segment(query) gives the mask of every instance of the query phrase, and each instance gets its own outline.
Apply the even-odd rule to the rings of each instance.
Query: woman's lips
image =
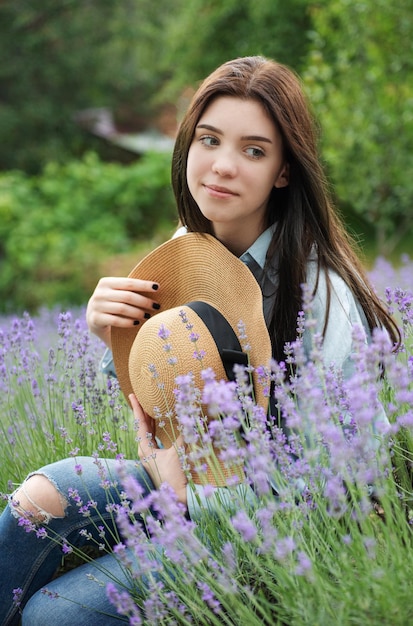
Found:
[[[204,187],[208,193],[210,195],[214,197],[219,197],[221,198],[235,196],[239,195],[235,192],[225,187],[214,185],[204,184]]]

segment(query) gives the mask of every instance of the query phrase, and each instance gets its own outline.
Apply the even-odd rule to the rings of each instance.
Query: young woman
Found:
[[[209,233],[248,266],[261,288],[264,315],[271,340],[273,357],[282,360],[284,343],[295,339],[297,314],[301,307],[302,284],[308,282],[314,291],[314,314],[318,328],[324,335],[324,360],[343,369],[344,375],[351,370],[352,330],[356,324],[364,327],[367,342],[373,327],[384,325],[394,343],[398,341],[397,329],[371,288],[331,202],[319,158],[314,124],[298,78],[286,67],[261,57],[246,57],[227,62],[210,75],[198,89],[180,126],[172,161],[172,180],[181,226],[177,236],[185,232]],[[106,501],[92,460],[82,459],[83,475],[76,483],[73,460],[65,460],[49,466],[30,476],[15,494],[0,520],[0,571],[4,573],[0,589],[0,622],[6,626],[19,623],[20,615],[12,600],[12,589],[21,589],[20,599],[23,609],[23,625],[76,624],[98,625],[115,623],[117,614],[106,598],[104,587],[86,583],[85,574],[96,575],[95,565],[84,565],[49,583],[61,559],[61,549],[48,539],[42,540],[18,526],[16,513],[40,524],[79,546],[81,525],[91,531],[90,521],[67,509],[64,496],[69,487],[78,488],[83,499],[96,499],[104,514]],[[169,284],[161,284],[154,265],[152,278],[102,278],[88,304],[87,319],[90,329],[111,348],[111,327],[127,329],[140,325],[160,309]],[[165,479],[173,486],[181,501],[187,505],[186,484],[174,448],[157,450],[158,476],[147,467],[151,479],[131,461],[130,468],[148,489],[155,488]],[[144,440],[152,421],[142,410],[136,397],[131,396],[132,409],[140,422],[139,436]],[[105,567],[122,579],[122,574],[111,555],[99,558],[99,567]],[[52,602],[38,590],[45,586],[60,597]]]

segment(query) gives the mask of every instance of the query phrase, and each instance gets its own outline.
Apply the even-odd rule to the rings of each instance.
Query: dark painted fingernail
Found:
[[[159,285],[157,284],[153,284],[152,287],[152,289],[156,291],[157,289],[158,291]]]
[[[145,319],[149,319],[151,316],[149,313],[145,312],[144,317]]]
[[[133,325],[139,325],[140,321],[139,323],[139,320],[134,320]]]
[[[158,310],[160,309],[160,304],[158,303],[153,303],[152,305],[153,309]]]

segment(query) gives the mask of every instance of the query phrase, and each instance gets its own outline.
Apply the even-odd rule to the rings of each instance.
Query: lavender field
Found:
[[[119,613],[120,620],[133,624],[324,625],[386,624],[394,626],[412,624],[411,583],[413,576],[412,526],[413,520],[413,261],[405,255],[397,268],[379,258],[369,274],[375,287],[395,316],[402,331],[403,345],[395,355],[384,333],[376,332],[369,347],[360,342],[353,376],[346,381],[320,361],[317,337],[310,363],[303,360],[299,340],[283,363],[274,364],[271,374],[282,411],[297,435],[289,443],[277,428],[270,439],[265,436],[264,417],[247,402],[235,398],[232,386],[220,394],[220,414],[210,434],[221,442],[221,454],[243,463],[258,497],[255,501],[235,499],[219,507],[196,523],[187,519],[167,487],[144,499],[131,479],[122,485],[128,498],[117,512],[122,537],[117,555],[131,572],[132,588],[127,590],[110,585],[108,592]],[[66,456],[118,457],[122,484],[122,458],[137,458],[136,425],[115,381],[98,371],[103,345],[88,333],[82,309],[67,311],[41,311],[35,316],[6,317],[0,320],[0,492],[9,493],[31,470]],[[373,447],[371,425],[382,405],[391,424],[377,427]],[[247,412],[250,431],[242,446],[236,436]],[[217,381],[209,380],[204,393],[217,399]],[[144,517],[150,541],[135,522],[137,515]],[[180,389],[179,403],[190,402],[190,389]],[[125,546],[139,555],[139,567],[128,558]],[[150,508],[159,510],[163,523],[151,521]],[[267,478],[269,470],[280,495],[275,497]],[[291,362],[296,365],[295,376],[284,376]],[[311,434],[311,448],[299,437],[301,433]],[[300,398],[306,398],[305,419],[300,411]],[[384,365],[386,375],[377,379],[378,364]],[[241,390],[249,384],[240,373],[238,383]],[[291,451],[298,459],[291,464]],[[64,553],[72,551],[63,543]],[[194,425],[200,414],[193,414]]]

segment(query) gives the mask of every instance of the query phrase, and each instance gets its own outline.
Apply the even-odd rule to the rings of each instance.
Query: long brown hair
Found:
[[[204,217],[189,191],[186,174],[188,153],[198,121],[211,101],[220,96],[230,96],[258,101],[262,105],[281,133],[286,160],[289,164],[289,185],[281,189],[273,189],[268,207],[267,225],[277,224],[267,255],[267,266],[277,257],[278,287],[269,328],[275,358],[282,361],[285,342],[294,340],[296,336],[296,318],[302,302],[302,285],[306,280],[306,270],[310,252],[314,246],[317,252],[318,271],[332,269],[344,280],[362,307],[371,330],[381,324],[387,329],[393,342],[398,345],[400,336],[396,325],[371,287],[355,251],[355,247],[334,208],[318,152],[316,126],[298,76],[288,67],[260,56],[238,58],[223,64],[207,77],[196,92],[180,126],[172,159],[172,183],[177,203],[180,221],[191,231],[214,234],[211,222]],[[327,308],[324,327],[324,333],[328,322],[331,286],[327,271]]]

